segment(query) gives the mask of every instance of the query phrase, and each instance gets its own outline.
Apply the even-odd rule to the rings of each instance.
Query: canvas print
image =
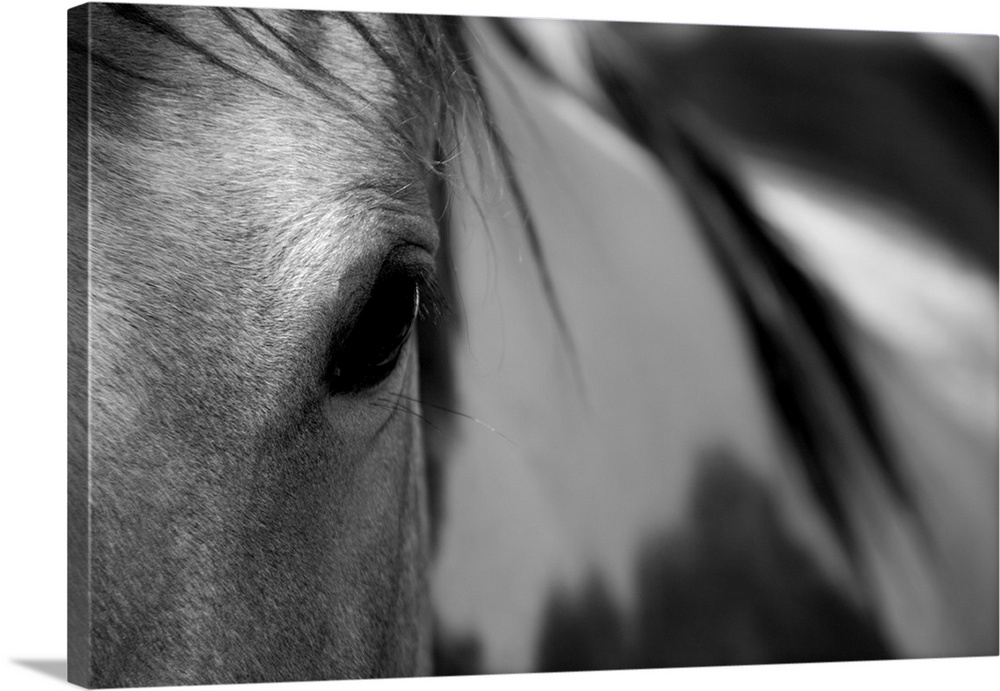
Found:
[[[69,678],[92,688],[998,655],[998,37],[681,25],[96,3],[69,10]]]

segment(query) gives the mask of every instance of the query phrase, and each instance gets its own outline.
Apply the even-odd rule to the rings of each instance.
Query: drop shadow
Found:
[[[47,676],[63,681],[67,681],[67,659],[13,659],[12,662]]]

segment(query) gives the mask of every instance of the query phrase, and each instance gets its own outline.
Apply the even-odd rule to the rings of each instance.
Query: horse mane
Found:
[[[758,365],[765,396],[811,492],[848,556],[857,561],[862,528],[853,506],[859,485],[873,478],[896,507],[921,526],[919,507],[879,402],[853,348],[849,316],[830,289],[789,253],[767,219],[755,208],[741,174],[730,159],[716,130],[707,126],[685,100],[689,97],[671,72],[669,46],[656,43],[655,32],[642,33],[642,25],[615,24],[587,27],[582,57],[588,61],[596,93],[583,93],[548,63],[507,19],[493,22],[499,36],[518,57],[541,78],[587,102],[643,148],[678,185],[701,230],[701,239],[717,266],[746,332],[749,349]],[[995,153],[995,135],[966,82],[929,54],[901,41],[890,58],[885,51],[850,62],[839,53],[826,61],[853,70],[848,77],[878,84],[888,74],[911,100],[908,107],[936,114],[939,133],[949,121],[961,133],[971,126],[958,116],[970,118],[977,136],[984,132]],[[869,182],[873,175],[836,148],[825,152],[824,164],[855,167],[848,170]],[[907,189],[891,190],[902,203],[926,211],[936,201]],[[850,120],[855,102],[845,97],[832,121]],[[953,98],[959,98],[965,110],[949,108]],[[826,45],[810,49],[807,58],[822,53]],[[904,72],[892,59],[905,63],[910,72]],[[839,142],[857,148],[861,141]],[[979,158],[972,159],[979,174]]]
[[[769,79],[788,79],[784,100],[748,97],[745,91],[717,96],[720,106],[683,81],[695,58],[670,70],[671,47],[637,26],[611,25],[601,44],[591,43],[596,78],[613,100],[625,127],[679,183],[702,229],[704,241],[736,303],[773,412],[791,446],[796,463],[848,555],[856,560],[869,517],[859,510],[866,496],[885,500],[877,510],[897,510],[933,554],[934,549],[921,492],[908,473],[909,463],[875,382],[858,347],[864,333],[836,288],[792,253],[771,221],[754,203],[750,182],[726,146],[733,141],[752,142],[815,170],[849,181],[929,222],[943,251],[962,255],[970,268],[996,276],[996,208],[986,191],[995,198],[997,139],[994,118],[963,76],[910,35],[872,34],[870,42],[851,43],[838,40],[836,32],[721,28],[703,49],[707,66],[691,80],[728,70],[745,89],[761,88]],[[730,63],[717,57],[726,43],[732,45]],[[732,65],[742,59],[754,67],[744,75]]]

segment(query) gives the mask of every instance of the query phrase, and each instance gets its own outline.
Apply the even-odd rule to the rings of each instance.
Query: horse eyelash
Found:
[[[452,415],[476,424],[482,427],[501,438],[516,448],[519,448],[517,443],[512,439],[496,428],[484,421],[472,415],[444,406],[435,404],[421,398],[416,398],[400,392],[395,394],[396,402],[403,401],[419,404],[423,408],[430,408],[443,413]],[[431,423],[427,418],[408,408],[400,406],[400,408],[419,417],[437,431],[442,432],[439,428]]]
[[[410,268],[407,272],[413,281],[419,296],[419,301],[417,317],[419,321],[434,324],[439,322],[451,314],[452,308],[440,284],[437,274],[432,270],[422,267],[416,269]]]

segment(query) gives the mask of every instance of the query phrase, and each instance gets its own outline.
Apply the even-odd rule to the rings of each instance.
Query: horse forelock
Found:
[[[70,50],[88,56],[93,66],[111,75],[104,87],[114,89],[123,104],[134,90],[157,91],[167,102],[180,91],[201,98],[207,106],[226,98],[226,79],[251,83],[262,93],[282,99],[288,107],[313,99],[322,101],[348,119],[356,132],[375,137],[384,145],[411,158],[415,152],[435,151],[427,139],[448,143],[438,150],[446,160],[452,158],[464,122],[487,117],[469,55],[461,18],[426,15],[396,15],[160,6],[99,5],[94,21],[108,26],[103,41],[95,37],[70,39]],[[207,84],[176,79],[172,74],[182,62],[194,63],[200,72],[214,73],[216,80]],[[428,172],[442,173],[444,160],[421,160]]]

